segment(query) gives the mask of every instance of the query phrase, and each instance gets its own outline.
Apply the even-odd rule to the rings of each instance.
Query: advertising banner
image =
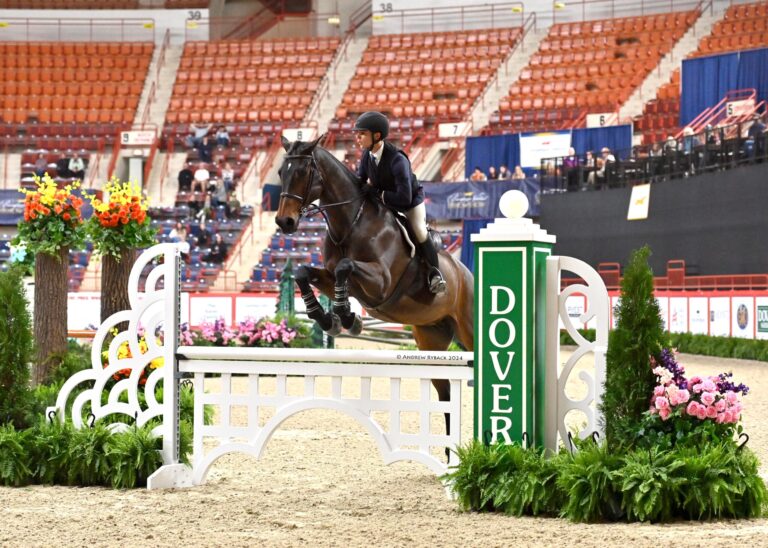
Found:
[[[756,338],[761,339],[768,339],[768,297],[758,297],[755,299],[756,303]]]
[[[688,331],[688,299],[684,297],[674,297],[669,299],[669,328],[670,332],[683,333]]]
[[[542,159],[549,158],[568,156],[571,145],[571,131],[563,131],[560,132],[524,133],[520,134],[520,165],[524,168],[541,168]]]
[[[695,334],[701,334],[706,335],[708,331],[709,318],[708,301],[707,297],[690,297],[688,301],[689,331]]]
[[[731,336],[742,338],[753,338],[754,334],[754,299],[751,297],[733,297],[731,304]]]
[[[712,336],[730,336],[730,311],[731,299],[728,297],[716,297],[710,299],[709,314],[710,328],[708,333]]]
[[[426,208],[428,218],[441,219],[480,219],[501,218],[502,214],[498,207],[499,201],[502,195],[509,190],[520,190],[528,197],[529,204],[528,217],[537,217],[540,213],[540,184],[538,179],[532,178],[527,178],[523,180],[510,180],[477,182],[439,183],[422,183],[424,187]]]

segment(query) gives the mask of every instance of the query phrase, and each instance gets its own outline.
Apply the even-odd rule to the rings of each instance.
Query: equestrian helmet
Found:
[[[387,137],[389,130],[389,122],[386,116],[379,112],[373,111],[363,113],[359,116],[352,131],[371,131],[371,133],[379,132],[381,135],[380,139],[382,140]]]

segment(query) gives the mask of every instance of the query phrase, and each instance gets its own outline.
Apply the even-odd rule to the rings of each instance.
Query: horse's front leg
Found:
[[[359,335],[363,328],[362,318],[358,315],[351,311],[351,307],[349,301],[349,291],[348,284],[349,278],[357,269],[355,262],[347,258],[343,258],[338,264],[334,272],[335,280],[333,306],[333,313],[339,317],[342,326],[353,336]]]
[[[330,290],[334,285],[334,279],[327,270],[304,266],[303,265],[295,269],[294,276],[296,283],[300,290],[302,299],[303,299],[308,317],[318,323],[322,330],[332,336],[337,336],[341,331],[341,322],[338,315],[334,313],[326,312],[318,301],[311,286],[313,284],[320,289],[322,293],[330,294]]]

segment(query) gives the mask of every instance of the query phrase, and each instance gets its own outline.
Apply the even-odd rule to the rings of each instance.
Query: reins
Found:
[[[329,204],[319,205],[307,203],[313,176],[317,170],[316,161],[313,154],[305,155],[294,155],[286,155],[284,159],[298,159],[310,161],[310,171],[305,189],[304,196],[285,192],[281,192],[280,197],[290,198],[300,202],[299,220],[305,217],[311,217],[319,213],[324,217],[328,230],[328,235],[334,245],[340,247],[352,233],[352,229],[361,218],[365,202],[363,199],[365,195],[361,194],[351,199],[339,202]],[[326,212],[329,209],[353,203],[360,199],[361,203],[349,229],[343,237],[339,240],[334,237],[330,220]]]

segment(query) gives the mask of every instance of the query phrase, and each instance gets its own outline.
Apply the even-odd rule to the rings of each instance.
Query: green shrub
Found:
[[[10,423],[5,425],[0,425],[0,485],[11,486],[18,486],[27,484],[30,480],[32,475],[30,470],[26,464],[29,460],[25,447],[24,438],[26,434],[22,431],[16,431]]]
[[[620,477],[617,473],[623,463],[620,455],[608,450],[608,444],[596,444],[591,442],[582,444],[579,450],[569,459],[565,459],[559,470],[558,485],[566,493],[567,499],[561,514],[575,522],[591,522],[607,519],[616,519],[621,516],[619,501],[620,490],[616,487]]]
[[[621,284],[621,300],[615,311],[617,328],[610,332],[606,361],[606,378],[601,409],[605,422],[606,440],[613,451],[630,445],[634,438],[643,414],[648,408],[649,395],[652,394],[656,379],[648,361],[651,356],[657,356],[667,341],[658,304],[653,295],[653,274],[647,263],[650,250],[646,245],[632,254]]]
[[[0,353],[2,357],[0,361],[0,424],[13,423],[20,427],[25,427],[27,416],[26,409],[29,397],[30,370],[29,365],[33,355],[33,344],[32,325],[24,290],[21,269],[12,268],[6,272],[0,272]]]
[[[620,482],[622,497],[622,508],[626,515],[628,521],[670,521],[674,516],[681,486],[686,480],[678,472],[685,464],[672,452],[661,452],[654,449],[647,451],[637,451],[629,453],[623,459],[623,466],[616,475]]]
[[[457,454],[460,460],[454,471],[442,477],[450,482],[455,493],[460,506],[463,510],[486,511],[495,509],[492,502],[493,490],[499,481],[499,477],[503,472],[498,464],[503,457],[503,445],[495,444],[488,446],[476,439],[472,439],[466,446],[457,448]]]

